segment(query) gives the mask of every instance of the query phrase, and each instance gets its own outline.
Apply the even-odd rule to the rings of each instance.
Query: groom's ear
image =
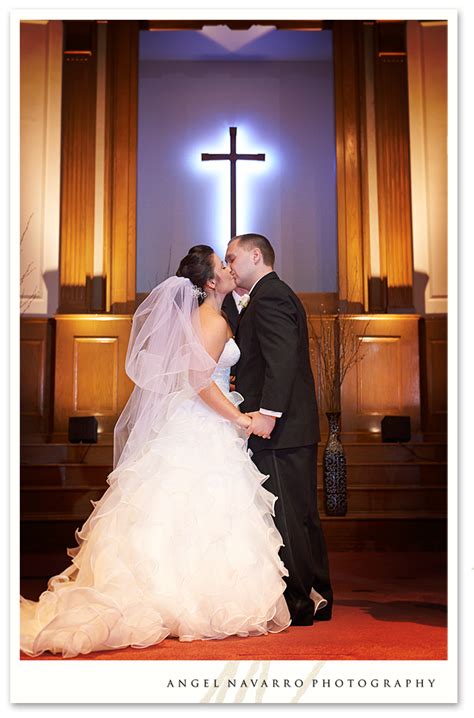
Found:
[[[259,261],[263,261],[263,256],[260,249],[258,247],[254,247],[252,250],[252,258],[254,262],[256,265]]]

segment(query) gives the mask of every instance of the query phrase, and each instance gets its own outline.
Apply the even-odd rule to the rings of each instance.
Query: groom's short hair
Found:
[[[266,237],[260,234],[250,233],[234,236],[231,241],[238,241],[245,246],[246,249],[250,249],[256,247],[261,251],[264,264],[273,268],[275,261],[275,254],[272,245]]]

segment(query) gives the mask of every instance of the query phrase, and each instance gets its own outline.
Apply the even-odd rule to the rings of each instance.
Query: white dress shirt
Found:
[[[242,299],[247,298],[247,303],[249,299],[249,294],[247,293],[243,295],[239,295],[234,289],[232,292],[232,294],[238,313],[240,314],[243,308],[242,301]]]

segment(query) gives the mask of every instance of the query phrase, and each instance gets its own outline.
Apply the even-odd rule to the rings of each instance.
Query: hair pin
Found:
[[[199,287],[195,285],[193,285],[193,291],[195,295],[198,299],[200,299],[204,300],[207,296],[206,292]]]

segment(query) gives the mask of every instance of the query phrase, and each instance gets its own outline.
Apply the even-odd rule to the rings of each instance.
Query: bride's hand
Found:
[[[252,417],[246,414],[242,414],[235,422],[239,427],[245,430],[247,437],[249,437],[252,432]]]

